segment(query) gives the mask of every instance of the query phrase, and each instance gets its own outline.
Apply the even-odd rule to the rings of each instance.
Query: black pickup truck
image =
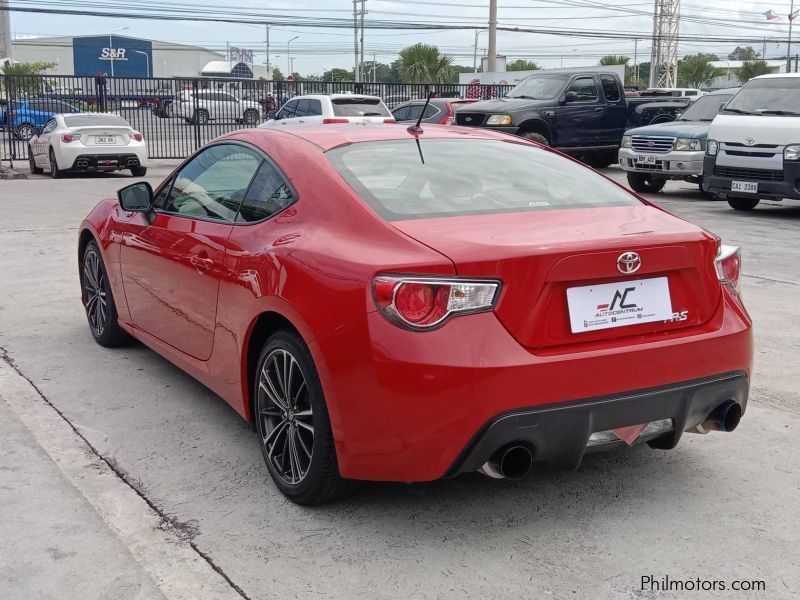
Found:
[[[542,72],[527,77],[502,98],[470,104],[455,113],[456,125],[489,128],[521,136],[556,148],[599,168],[615,163],[624,131],[628,128],[673,120],[690,105],[690,98],[678,98],[665,100],[642,97],[626,98],[622,83],[614,72]]]

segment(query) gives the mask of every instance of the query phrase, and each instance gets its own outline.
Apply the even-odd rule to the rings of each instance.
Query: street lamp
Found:
[[[115,59],[113,49],[113,45],[112,34],[116,32],[121,31],[127,30],[130,28],[126,26],[127,27],[123,27],[111,30],[109,33],[109,43],[111,70],[111,77],[114,77],[114,61]]]
[[[287,77],[292,74],[291,67],[291,63],[290,46],[291,42],[299,38],[300,36],[299,35],[292,38],[287,41],[287,71],[288,69]]]
[[[145,57],[146,65],[147,78],[149,79],[151,77],[149,56],[146,52],[137,50],[134,50],[135,53],[143,55]]]

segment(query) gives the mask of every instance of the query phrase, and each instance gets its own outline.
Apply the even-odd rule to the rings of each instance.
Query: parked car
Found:
[[[704,169],[708,189],[712,193],[724,195],[732,208],[745,211],[754,209],[762,199],[781,200],[786,198],[800,199],[800,112],[800,73],[785,73],[760,76],[750,80],[724,107],[722,113],[715,118],[709,130]]]
[[[8,111],[9,101],[2,99],[0,99],[0,130],[6,130],[8,115],[9,117]]]
[[[379,97],[357,94],[344,93],[325,95],[307,95],[297,96],[286,102],[278,112],[273,120],[266,121],[260,127],[275,127],[289,125],[303,125],[308,126],[326,124],[367,123],[379,123],[394,122],[394,118],[389,110]]]
[[[239,99],[231,93],[215,90],[184,90],[177,97],[177,107],[176,114],[188,123],[205,124],[211,121],[222,121],[242,123],[251,126],[257,125],[261,119],[261,105],[256,101]]]
[[[707,135],[712,122],[724,104],[732,98],[739,88],[732,88],[709,93],[698,99],[675,121],[631,129],[625,132],[618,157],[621,168],[627,172],[628,183],[634,191],[642,193],[657,193],[663,188],[667,180],[673,179],[682,180],[698,184],[702,193],[710,197],[703,184],[703,164]]]
[[[738,292],[740,252],[720,244],[719,238],[649,203],[578,162],[539,145],[491,131],[427,125],[422,136],[401,127],[334,126],[250,129],[224,135],[193,155],[154,190],[142,181],[97,204],[79,229],[81,295],[93,338],[108,347],[135,337],[217,392],[254,426],[271,479],[289,499],[306,505],[327,501],[352,489],[353,480],[427,481],[478,470],[495,477],[524,477],[534,461],[577,468],[586,453],[644,442],[661,449],[672,448],[687,431],[733,430],[747,405],[752,356],[752,325]]]
[[[466,106],[477,102],[473,99],[461,99],[431,98],[423,116],[422,123],[454,124],[455,120],[455,111]],[[397,122],[416,122],[419,118],[426,103],[426,100],[415,100],[400,105],[396,108],[392,110],[392,114]]]
[[[64,101],[50,98],[34,98],[15,101],[11,102],[8,111],[7,126],[19,140],[28,141],[34,134],[34,129],[43,127],[57,113],[81,113],[80,109]]]
[[[459,111],[456,116],[456,124],[465,126],[483,127],[514,134],[553,147],[580,158],[594,167],[603,168],[615,162],[625,128],[672,120],[691,103],[688,99],[675,99],[656,101],[650,98],[626,98],[622,84],[615,73],[576,72],[543,72],[529,76],[516,86],[503,98],[479,102]]]
[[[400,105],[415,99],[418,99],[407,94],[394,94],[383,97],[383,101],[391,111],[392,110]]]
[[[146,175],[148,160],[147,146],[141,133],[133,129],[127,121],[117,115],[97,113],[79,113],[75,114],[57,114],[50,118],[43,128],[34,128],[34,134],[28,144],[29,165],[31,173],[38,174],[47,169],[53,178],[59,178],[70,172],[98,172],[122,170],[130,170],[133,176],[140,177]]]

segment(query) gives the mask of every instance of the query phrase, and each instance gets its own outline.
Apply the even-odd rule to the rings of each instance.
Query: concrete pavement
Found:
[[[75,240],[79,221],[102,196],[131,181],[126,175],[55,180],[39,177],[26,181],[0,182],[0,347],[54,408],[34,397],[29,401],[61,414],[155,511],[185,526],[177,536],[248,598],[507,598],[684,598],[688,593],[642,591],[640,577],[764,581],[766,592],[691,592],[690,597],[787,599],[800,596],[800,521],[796,516],[799,478],[797,434],[800,429],[800,406],[794,357],[800,349],[800,308],[795,300],[800,282],[800,250],[795,243],[800,204],[760,208],[751,214],[735,213],[723,203],[702,200],[693,186],[672,183],[654,199],[661,205],[721,235],[727,243],[744,245],[744,295],[756,322],[757,353],[751,405],[739,429],[732,435],[685,436],[677,449],[661,453],[644,448],[590,457],[577,473],[540,468],[525,482],[491,481],[477,475],[421,485],[371,484],[346,502],[314,509],[299,508],[284,500],[270,482],[251,429],[223,401],[142,345],[115,350],[100,349],[91,339],[79,301]],[[0,530],[0,598],[8,597],[4,573],[24,578],[24,568],[8,556],[44,556],[41,527],[8,543]],[[106,577],[148,585],[147,561],[134,556],[104,570]],[[0,486],[12,487],[10,496],[0,496],[0,515],[13,511],[21,483],[0,472]],[[42,456],[17,422],[15,438],[30,451],[0,464],[33,461]],[[53,575],[62,582],[93,567],[88,555]],[[58,475],[42,464],[42,479],[31,478],[31,490]],[[151,168],[149,180],[159,180],[168,169]],[[18,405],[11,416],[25,422]]]

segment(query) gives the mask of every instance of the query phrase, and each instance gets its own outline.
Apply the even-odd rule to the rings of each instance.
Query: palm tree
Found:
[[[454,78],[452,66],[453,61],[451,57],[441,54],[436,46],[418,43],[404,49],[399,53],[400,59],[400,72],[403,81],[410,83],[446,83]]]
[[[744,84],[745,83],[754,77],[770,73],[771,70],[768,64],[765,60],[757,60],[753,61],[744,61],[737,74],[739,81]]]

